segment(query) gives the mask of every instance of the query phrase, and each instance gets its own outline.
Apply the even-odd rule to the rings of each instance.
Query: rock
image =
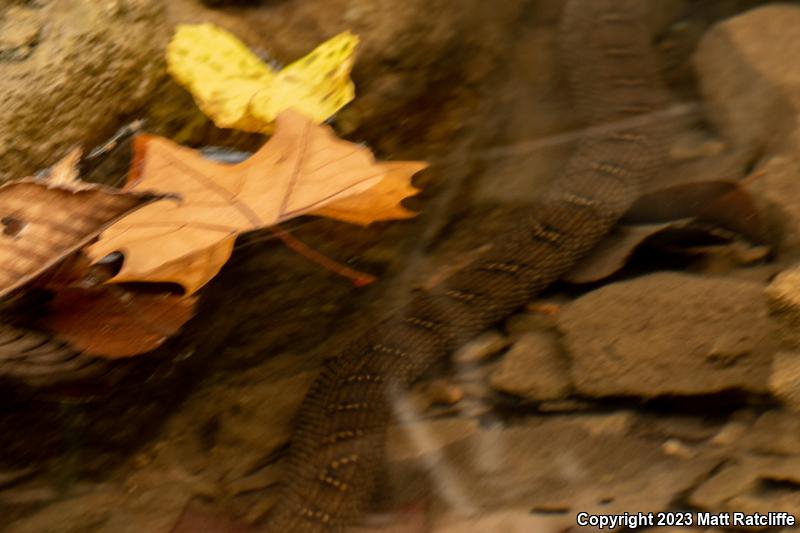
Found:
[[[496,366],[496,363],[492,364],[486,364],[479,366],[456,366],[452,371],[452,377],[453,381],[464,387],[469,389],[468,394],[473,394],[478,393],[479,397],[491,392],[487,384],[488,380],[488,376]],[[480,391],[481,387],[484,390]]]
[[[796,412],[800,412],[800,352],[780,352],[775,355],[769,380],[769,389],[772,394],[778,398],[789,408]]]
[[[789,487],[796,486],[800,480],[800,458],[746,456],[728,464],[713,476],[704,482],[689,495],[688,504],[703,510],[717,512],[742,512],[749,513],[776,510],[784,511],[797,516],[800,512],[800,491]]]
[[[464,391],[457,385],[443,378],[430,380],[421,380],[401,396],[402,401],[396,404],[396,416],[403,421],[412,421],[422,418],[427,418],[450,414],[459,410],[461,406],[459,402],[447,402],[448,396],[454,400],[462,400]]]
[[[541,402],[537,406],[537,411],[541,413],[557,413],[578,412],[589,411],[597,409],[597,405],[592,402],[571,398],[567,399]]]
[[[747,187],[759,201],[768,226],[782,239],[780,251],[795,256],[800,255],[800,132],[797,126],[797,117],[800,112],[800,66],[796,59],[800,51],[800,7],[783,4],[761,7],[721,22],[707,32],[697,49],[694,60],[708,118],[736,150],[743,151],[751,158],[760,158],[753,172],[759,178],[748,181]]]
[[[737,146],[747,146],[755,153],[771,142],[778,141],[795,127],[796,116],[800,109],[800,64],[796,61],[800,51],[800,7],[783,4],[758,8],[719,23],[704,35],[693,58],[708,117],[724,137]]]
[[[722,422],[704,417],[684,415],[674,415],[662,412],[652,413],[645,412],[639,414],[635,423],[635,430],[639,435],[664,439],[670,439],[674,438],[689,442],[700,442],[713,437],[720,429]]]
[[[713,437],[709,440],[709,444],[716,447],[738,449],[743,441],[745,434],[749,432],[756,420],[758,413],[751,409],[746,408],[735,412],[729,416],[726,424],[720,428]]]
[[[489,415],[495,405],[486,401],[481,398],[467,398],[458,404],[458,414],[461,416],[478,420]]]
[[[60,498],[58,492],[52,483],[42,480],[34,480],[34,481],[0,491],[0,505],[4,507],[12,507],[16,505],[39,505],[52,503]]]
[[[658,273],[630,281],[616,283],[594,291],[578,299],[561,314],[559,324],[571,363],[571,375],[574,386],[579,393],[591,396],[639,396],[649,398],[665,395],[709,394],[731,389],[739,389],[759,393],[766,392],[773,348],[761,286],[753,283],[705,278],[673,273]]]
[[[694,458],[697,454],[696,450],[677,439],[669,439],[662,444],[662,449],[665,454],[674,456],[685,459],[689,459]]]
[[[170,446],[153,445],[156,462],[179,465],[191,473],[210,472],[224,483],[234,485],[260,468],[263,462],[289,439],[297,410],[316,373],[302,368],[307,361],[292,354],[282,354],[271,358],[262,368],[255,368],[230,378],[232,382],[219,382],[211,384],[187,401],[186,408],[192,417],[176,417],[167,423],[162,439]],[[212,403],[207,398],[215,398]]]
[[[351,526],[346,529],[346,533],[431,533],[430,524],[430,517],[424,502],[418,501],[379,513],[373,513],[364,517],[361,526]]]
[[[615,435],[622,436],[629,432],[632,426],[634,419],[633,413],[628,411],[621,411],[611,414],[601,414],[577,415],[571,418],[576,424],[586,430],[591,437],[595,437],[601,435]]]
[[[0,489],[13,485],[29,477],[35,473],[35,469],[29,467],[27,468],[23,468],[11,470],[0,469]]]
[[[574,517],[559,513],[548,514],[542,513],[532,513],[525,509],[507,509],[489,513],[484,516],[471,518],[445,517],[436,520],[432,533],[526,533],[530,532],[545,533],[562,533],[570,526],[574,525]]]
[[[800,127],[785,136],[786,145],[782,152],[767,156],[758,162],[753,172],[754,178],[745,183],[747,190],[751,193],[759,208],[766,227],[769,232],[780,255],[796,260],[800,255]]]
[[[445,379],[437,379],[428,384],[426,388],[426,393],[432,405],[446,405],[450,406],[459,402],[464,396],[464,392],[462,388],[452,383]]]
[[[526,312],[517,313],[509,318],[505,324],[505,331],[512,339],[516,339],[528,332],[545,331],[554,329],[557,323],[557,317],[558,313],[546,313],[539,310],[526,310]],[[559,301],[557,302],[547,302],[543,305],[551,304],[560,307],[564,302]],[[541,309],[541,304],[538,309]]]
[[[482,372],[473,378],[459,374],[456,378],[458,388],[463,394],[463,398],[449,410],[448,415],[456,415],[469,418],[474,418],[479,419],[491,410],[495,404],[495,394],[489,386],[487,376],[489,368],[481,368]]]
[[[781,346],[787,350],[800,349],[800,267],[794,267],[779,274],[769,285],[765,290],[768,306],[772,316],[778,324],[778,334]]]
[[[194,497],[225,502],[241,516],[258,517],[277,499],[276,482],[283,479],[285,464],[272,460],[277,449],[284,445],[289,437],[297,409],[316,374],[311,358],[289,353],[272,356],[261,365],[227,375],[217,374],[197,388],[194,395],[183,402],[181,411],[170,417],[160,429],[157,439],[148,440],[120,471],[104,484],[92,483],[88,494],[80,495],[71,487],[68,495],[53,494],[56,501],[8,531],[62,531],[56,524],[74,524],[74,531],[139,531],[168,532],[176,522],[185,502]],[[15,486],[9,489],[9,494],[19,488]],[[150,416],[164,416],[162,411]]]
[[[720,429],[709,441],[712,445],[724,448],[738,445],[742,440],[750,428],[750,425],[742,421],[731,421]]]
[[[467,374],[460,373],[455,376],[447,378],[437,378],[429,380],[421,380],[405,393],[398,396],[395,405],[395,416],[402,421],[416,421],[420,419],[434,419],[453,416],[480,417],[493,407],[493,392],[486,383],[487,368],[480,367]]]
[[[429,494],[433,510],[443,506],[453,510],[484,514],[498,509],[523,508],[536,512],[561,511],[574,515],[577,511],[613,513],[635,510],[644,512],[664,510],[677,496],[708,474],[720,460],[702,456],[687,459],[665,454],[659,442],[616,431],[590,432],[584,421],[576,421],[570,416],[555,416],[531,421],[513,428],[485,428],[438,451],[436,455],[422,455],[414,461],[390,461],[388,468],[394,498],[400,499]]]
[[[766,412],[760,416],[752,427],[746,434],[742,435],[745,448],[760,454],[771,455],[800,455],[800,416],[794,413],[773,410]]]
[[[478,431],[479,427],[477,420],[467,419],[450,418],[444,419],[412,422],[407,424],[397,424],[390,427],[387,439],[387,458],[391,461],[402,461],[428,454],[435,454],[444,447],[457,441],[468,437]]]
[[[166,532],[171,530],[186,504],[193,495],[193,487],[175,478],[165,471],[156,485],[123,487],[112,484],[98,484],[92,492],[77,495],[71,494],[58,500],[36,513],[9,524],[4,524],[4,531],[8,533],[38,533],[46,531],[59,531],[65,533],[91,532],[96,533],[111,533]]]
[[[505,348],[509,344],[509,340],[500,333],[496,331],[487,331],[460,348],[453,354],[452,359],[457,365],[469,365],[481,362],[496,354]]]
[[[77,144],[92,146],[119,127],[116,120],[140,107],[163,72],[163,49],[168,31],[164,24],[162,3],[155,0],[46,0],[41,2],[30,2],[0,9],[0,36],[0,140],[0,181],[24,177],[57,161],[68,149]]]
[[[557,341],[551,333],[527,333],[517,340],[492,373],[490,377],[490,383],[494,389],[535,401],[558,400],[569,394],[570,388],[569,372],[566,359],[559,349]]]

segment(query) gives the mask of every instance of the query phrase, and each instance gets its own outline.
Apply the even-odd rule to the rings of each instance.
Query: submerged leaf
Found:
[[[657,223],[691,217],[725,228],[745,236],[755,242],[763,241],[766,237],[759,212],[750,194],[737,182],[721,180],[713,180],[673,185],[641,196],[624,217],[623,221],[628,224]]]
[[[701,247],[691,242],[699,239],[708,238],[729,243],[742,236],[753,243],[763,243],[765,237],[758,210],[748,192],[736,182],[720,181],[695,182],[670,186],[642,195],[624,217],[621,223],[563,278],[571,283],[589,283],[603,279],[623,268],[636,249],[645,242],[659,236],[669,237],[669,248],[673,251],[684,249],[689,253],[714,254],[716,249],[721,254],[730,255],[730,247]],[[753,249],[750,253],[741,252],[738,257],[761,258],[767,253],[762,246],[757,250]],[[733,249],[740,251],[745,248],[741,242]],[[690,242],[687,248],[682,242]]]
[[[340,34],[322,44],[305,57],[276,72],[258,58],[236,37],[216,26],[207,23],[196,25],[180,25],[167,48],[167,67],[170,74],[193,94],[198,107],[220,127],[267,133],[272,132],[274,119],[283,111],[292,108],[302,112],[319,124],[328,118],[354,98],[354,86],[349,77],[358,40],[356,36],[348,32]]]
[[[419,162],[377,163],[368,149],[336,138],[329,127],[316,125],[295,111],[286,111],[279,117],[275,135],[255,154],[241,163],[229,165],[209,161],[196,151],[179,146],[166,139],[146,136],[138,138],[130,189],[171,192],[180,197],[158,201],[120,220],[102,234],[98,242],[88,249],[88,255],[95,261],[113,252],[121,252],[126,258],[114,281],[174,282],[182,285],[188,294],[196,291],[216,274],[229,256],[236,234],[274,225],[303,214],[318,214],[364,224],[388,218],[404,218],[413,214],[395,205],[405,196],[418,191],[407,185],[412,175],[427,166]]]
[[[712,181],[683,183],[663,188],[641,195],[624,216],[623,221],[627,224],[633,225],[637,224],[666,222],[684,218],[697,216],[715,200],[737,189],[738,185],[731,181],[716,180]]]
[[[49,306],[48,312],[40,321],[40,325],[49,330],[78,350],[95,356],[109,358],[129,357],[155,349],[175,333],[193,316],[196,298],[162,294],[143,294],[116,287],[102,286],[94,289],[66,289],[57,293]]]
[[[632,226],[619,225],[611,232],[586,256],[575,265],[564,277],[565,281],[578,284],[595,282],[610,276],[625,266],[628,260],[638,246],[651,236],[670,226],[670,223],[655,224]]]

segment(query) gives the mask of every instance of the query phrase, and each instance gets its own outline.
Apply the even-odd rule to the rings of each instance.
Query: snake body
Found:
[[[265,528],[271,533],[341,531],[359,517],[373,494],[382,458],[393,389],[407,386],[436,361],[444,357],[457,346],[514,311],[561,276],[610,230],[637,197],[645,179],[660,162],[669,122],[645,119],[669,106],[669,96],[660,79],[644,14],[647,3],[640,0],[569,0],[564,9],[560,39],[561,49],[576,107],[590,126],[560,175],[535,208],[483,256],[457,272],[433,289],[414,292],[403,309],[379,324],[326,364],[301,405],[288,451],[288,472],[279,501]]]

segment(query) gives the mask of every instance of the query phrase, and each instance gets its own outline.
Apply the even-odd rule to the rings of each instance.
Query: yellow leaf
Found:
[[[336,138],[329,126],[316,125],[299,113],[287,111],[278,116],[275,135],[254,155],[239,164],[227,165],[207,160],[197,152],[160,137],[140,136],[135,141],[135,153],[130,190],[171,192],[175,197],[154,202],[123,218],[107,229],[87,253],[95,261],[117,250],[126,256],[121,269],[112,281],[161,281],[181,284],[188,294],[196,291],[215,275],[230,255],[234,239],[238,233],[267,227],[304,214],[318,214],[361,224],[388,218],[404,218],[414,214],[396,205],[404,197],[418,191],[407,183],[413,174],[425,167],[425,163],[413,162],[377,163],[368,149]]]
[[[354,60],[353,55],[359,39],[347,31],[328,40],[302,59],[291,64],[279,72],[269,88],[256,92],[251,103],[252,114],[265,123],[271,123],[280,112],[286,109],[295,108],[318,123],[325,121],[355,97],[354,86],[349,76]]]
[[[319,123],[325,121],[354,98],[354,86],[349,76],[353,63],[353,55],[358,42],[357,36],[345,31],[322,44],[309,54],[277,73],[250,52],[244,44],[231,34],[207,22],[199,25],[180,25],[167,48],[167,68],[171,75],[192,93],[200,109],[220,127],[241,129],[246,131],[271,133],[277,114],[292,107]]]

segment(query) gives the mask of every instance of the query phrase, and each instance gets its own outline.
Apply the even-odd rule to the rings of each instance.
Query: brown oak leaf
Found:
[[[79,181],[72,169],[79,156],[79,152],[73,152],[51,169],[51,178],[27,178],[7,183],[0,187],[0,298],[24,286],[94,239],[110,222],[148,202],[154,196],[133,192],[123,192],[103,186]]]
[[[109,358],[129,357],[155,349],[175,333],[193,316],[197,297],[178,296],[166,293],[144,293],[131,291],[117,286],[101,286],[93,289],[69,288],[58,291],[48,306],[48,311],[40,321],[40,326],[49,330],[76,349],[91,355]]]
[[[241,163],[230,165],[207,160],[197,151],[179,146],[164,138],[141,135],[135,142],[135,157],[128,190],[169,193],[175,197],[155,202],[123,218],[107,229],[87,252],[94,261],[116,251],[125,256],[121,270],[111,281],[173,282],[182,285],[187,294],[192,294],[211,279],[230,256],[235,238],[239,233],[269,227],[300,215],[316,214],[360,224],[392,218],[406,218],[416,214],[397,205],[404,197],[418,192],[409,183],[411,176],[428,165],[421,162],[376,162],[371,152],[366,148],[338,139],[329,127],[317,125],[291,109],[278,116],[274,135],[260,150]]]

